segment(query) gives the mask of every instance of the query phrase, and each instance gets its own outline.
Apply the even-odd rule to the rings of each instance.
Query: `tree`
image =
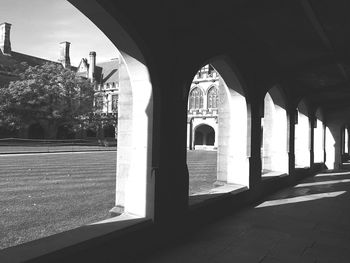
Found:
[[[19,73],[19,80],[10,82],[8,87],[0,89],[0,117],[2,122],[19,129],[24,128],[33,123],[39,123],[45,129],[45,137],[51,139],[56,138],[57,130],[59,126],[68,126],[77,131],[82,129],[90,123],[91,118],[94,114],[93,100],[94,98],[94,85],[88,80],[77,76],[75,72],[58,64],[52,63],[45,63],[45,64],[27,68]]]

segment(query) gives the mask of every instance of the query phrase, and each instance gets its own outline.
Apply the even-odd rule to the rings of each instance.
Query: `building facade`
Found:
[[[190,88],[188,102],[187,134],[187,149],[194,150],[210,150],[217,149],[218,143],[218,122],[219,100],[219,76],[212,66],[208,64],[201,68],[197,73],[194,78]]]
[[[83,58],[77,67],[71,65],[70,58],[70,42],[65,41],[60,43],[59,56],[58,61],[52,61],[12,51],[10,38],[11,24],[3,22],[0,26],[0,88],[5,88],[12,81],[18,79],[18,70],[26,66],[33,66],[42,65],[48,63],[62,64],[63,67],[68,68],[76,72],[78,76],[91,80],[95,87],[94,104],[96,114],[105,115],[111,115],[116,116],[117,112],[119,83],[119,58],[115,58],[105,62],[96,63],[96,52],[92,51],[89,55],[89,59]],[[39,138],[43,136],[41,130],[43,130],[39,123],[33,123],[18,134],[10,134],[0,129],[0,137],[19,137],[26,138],[35,136]],[[114,125],[105,125],[101,134],[102,137],[115,137],[116,130]],[[95,137],[97,132],[87,132],[87,136]]]

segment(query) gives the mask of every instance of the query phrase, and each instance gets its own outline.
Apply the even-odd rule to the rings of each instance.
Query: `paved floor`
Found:
[[[350,172],[324,173],[302,181],[299,185],[283,190],[272,196],[257,206],[249,208],[212,224],[166,249],[159,251],[148,258],[143,258],[141,262],[184,262],[189,263],[200,262],[223,263],[228,262],[247,263],[294,263],[315,262],[319,263],[328,262],[335,263],[350,262]]]

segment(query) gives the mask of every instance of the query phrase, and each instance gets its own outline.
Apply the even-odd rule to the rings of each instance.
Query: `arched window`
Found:
[[[218,89],[216,87],[212,87],[208,92],[208,108],[217,108],[218,106]]]
[[[190,93],[190,103],[189,108],[192,109],[198,109],[203,107],[203,93],[200,88],[196,87]]]

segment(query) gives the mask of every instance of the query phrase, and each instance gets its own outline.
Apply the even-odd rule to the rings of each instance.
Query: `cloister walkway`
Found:
[[[255,207],[250,207],[217,221],[171,245],[141,260],[143,262],[158,262],[167,263],[184,262],[189,263],[202,262],[221,263],[230,262],[241,263],[245,262],[252,263],[290,263],[319,262],[346,263],[350,262],[350,171],[327,171],[301,181],[298,185],[282,190],[271,196]]]

